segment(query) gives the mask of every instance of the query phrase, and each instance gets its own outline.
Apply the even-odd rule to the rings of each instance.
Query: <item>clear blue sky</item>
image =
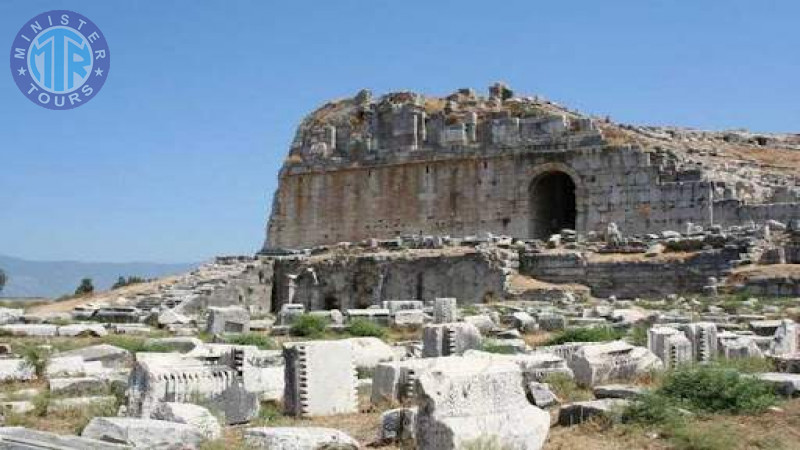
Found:
[[[10,48],[14,35],[29,18],[51,9],[70,9],[86,15],[102,29],[109,43],[112,58],[109,78],[99,95],[83,107],[68,111],[50,111],[33,104],[18,91],[6,66],[0,80],[0,253],[35,259],[71,259],[91,261],[197,261],[217,254],[252,253],[261,245],[277,173],[301,116],[330,99],[350,95],[367,86],[376,93],[407,89],[445,95],[462,86],[484,90],[492,81],[503,80],[518,92],[541,95],[593,114],[608,114],[618,121],[647,124],[672,124],[718,129],[744,127],[760,131],[800,131],[800,2],[736,0],[702,1],[597,0],[476,2],[468,1],[213,1],[3,0],[0,4],[0,47]]]

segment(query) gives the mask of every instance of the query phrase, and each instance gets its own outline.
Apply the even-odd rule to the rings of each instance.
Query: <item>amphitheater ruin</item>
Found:
[[[723,411],[739,421],[725,429],[741,448],[765,448],[737,429],[762,418],[796,426],[800,413],[800,299],[800,135],[626,125],[576,112],[540,97],[522,97],[498,82],[483,96],[465,88],[443,98],[402,91],[375,97],[368,91],[323,105],[301,121],[280,173],[263,245],[256,255],[218,257],[188,273],[34,307],[1,309],[0,401],[6,426],[0,427],[0,449],[240,448],[302,450],[379,448],[468,449],[669,448],[694,425],[727,420],[693,396],[707,394],[720,405],[729,389],[693,385],[710,379],[745,387],[737,395],[761,395],[756,401],[743,400],[754,418],[731,406]],[[776,448],[796,448],[796,435],[769,434]],[[691,392],[678,399],[667,385],[678,375]],[[666,409],[642,419],[654,404]],[[632,422],[643,426],[611,431]]]

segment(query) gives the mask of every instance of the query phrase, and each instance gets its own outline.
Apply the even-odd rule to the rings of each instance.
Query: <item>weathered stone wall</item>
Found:
[[[480,303],[491,297],[501,297],[505,291],[507,272],[503,270],[504,264],[495,254],[474,251],[450,255],[439,252],[422,252],[375,255],[368,254],[327,256],[323,257],[278,258],[274,262],[273,310],[277,310],[292,297],[293,302],[305,305],[308,310],[365,308],[385,300],[414,299],[430,301],[438,297],[456,297],[460,304]]]
[[[520,256],[520,273],[553,283],[577,283],[589,286],[596,297],[605,297],[614,295],[620,298],[651,297],[659,297],[675,293],[699,293],[708,282],[709,277],[723,278],[731,270],[732,261],[739,258],[739,249],[722,249],[701,252],[686,259],[634,259],[590,261],[581,253],[530,253]]]
[[[531,192],[531,185],[541,177],[554,172],[568,174],[575,186],[575,228],[582,233],[592,230],[602,231],[609,222],[615,222],[628,234],[680,228],[686,220],[702,225],[710,222],[711,185],[704,182],[660,182],[657,168],[650,164],[649,154],[627,147],[590,146],[571,150],[540,149],[529,151],[467,157],[443,158],[374,166],[363,164],[333,169],[297,168],[283,171],[273,208],[266,247],[300,247],[344,241],[358,241],[368,238],[389,238],[404,234],[424,234],[466,236],[488,232],[522,238],[543,237],[541,230],[536,230],[535,203],[552,194]]]
[[[741,224],[750,221],[757,223],[762,223],[770,220],[774,220],[787,223],[794,219],[800,218],[800,203],[745,204],[737,200],[724,200],[713,202],[713,217],[714,223],[726,226]]]

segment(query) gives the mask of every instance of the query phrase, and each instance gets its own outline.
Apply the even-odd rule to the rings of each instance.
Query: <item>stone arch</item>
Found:
[[[549,163],[537,167],[533,170],[528,187],[529,231],[528,238],[547,239],[552,233],[557,233],[562,229],[581,230],[583,186],[577,173],[568,166],[560,163]]]

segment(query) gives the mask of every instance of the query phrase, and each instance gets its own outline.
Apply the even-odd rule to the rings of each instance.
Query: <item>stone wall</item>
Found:
[[[385,300],[412,299],[430,301],[438,297],[456,297],[460,304],[482,303],[489,298],[502,296],[505,291],[507,270],[497,254],[474,251],[449,255],[438,252],[400,252],[380,255],[368,254],[317,257],[277,258],[274,262],[273,310],[277,310],[291,298],[293,302],[305,305],[309,310],[365,308]]]
[[[723,200],[713,202],[713,219],[715,224],[726,226],[741,224],[750,221],[757,223],[763,223],[769,220],[774,220],[787,223],[794,219],[800,218],[800,203],[745,204],[737,200]]]
[[[574,186],[575,224],[559,224],[583,232],[603,230],[609,222],[615,222],[627,233],[639,233],[680,228],[686,220],[700,225],[710,223],[711,188],[707,182],[659,182],[658,170],[650,163],[649,154],[627,147],[590,146],[568,150],[540,149],[529,151],[411,161],[385,165],[356,164],[339,168],[297,168],[282,171],[279,190],[276,195],[268,231],[267,248],[287,247],[292,248],[345,241],[355,242],[368,238],[389,238],[404,234],[425,234],[461,237],[487,232],[521,238],[545,238],[556,229],[542,230],[536,202],[546,202],[555,192],[539,192],[531,188],[550,173],[568,174]],[[549,205],[544,211],[563,209],[565,205]]]
[[[528,253],[520,256],[520,273],[554,283],[577,283],[589,286],[594,296],[603,297],[614,295],[620,298],[651,297],[660,297],[675,293],[700,293],[710,277],[722,278],[729,273],[733,261],[739,258],[739,249],[721,249],[704,251],[685,259],[632,259],[592,261],[582,254],[577,252],[556,254],[550,253]]]

